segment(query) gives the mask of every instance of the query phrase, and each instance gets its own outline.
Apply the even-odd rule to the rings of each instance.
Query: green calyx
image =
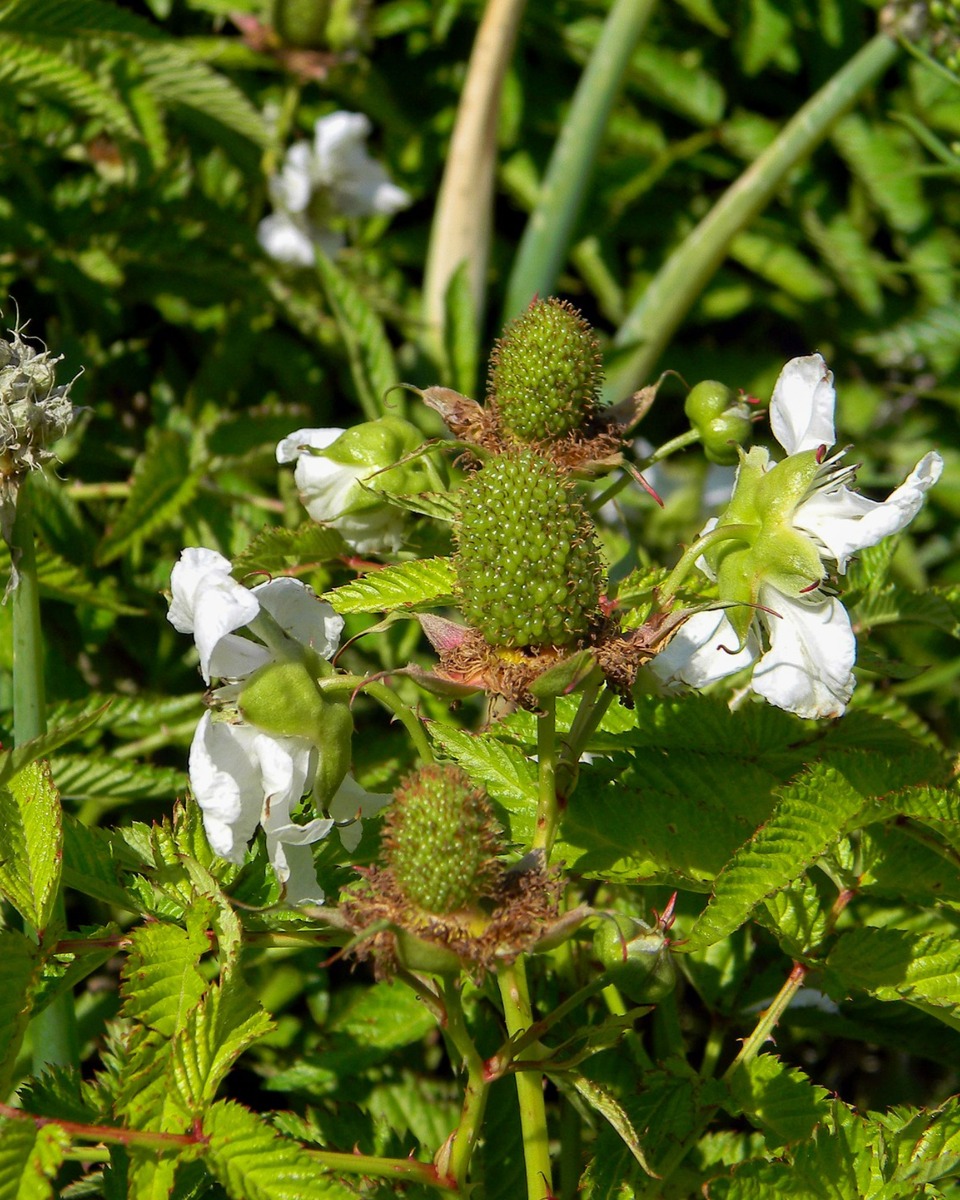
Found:
[[[819,469],[814,450],[792,455],[768,470],[769,457],[765,449],[757,448],[742,456],[737,484],[728,508],[718,522],[717,531],[728,525],[737,527],[737,536],[728,541],[717,540],[704,554],[716,575],[720,600],[744,606],[730,609],[727,615],[742,641],[747,635],[763,585],[770,586],[783,595],[795,598],[819,584],[824,572],[821,557],[814,540],[793,525],[793,515],[810,490]]]
[[[581,426],[595,411],[601,379],[598,344],[592,329],[579,312],[566,302],[551,298],[536,301],[507,327],[493,354],[488,384],[488,391],[505,429],[524,442],[557,438]]]
[[[460,606],[465,618],[492,645],[513,648],[522,647],[569,646],[585,635],[597,617],[602,573],[599,546],[591,518],[575,493],[573,483],[550,463],[529,450],[497,455],[465,483],[460,493],[461,510],[454,528],[458,549],[456,560]]]
[[[244,720],[272,736],[304,738],[318,750],[318,765],[314,783],[314,796],[319,805],[325,806],[341,784],[351,764],[353,721],[348,702],[342,696],[335,698],[323,695],[317,687],[318,674],[334,673],[327,663],[315,658],[313,672],[301,661],[274,662],[259,668],[242,687],[237,707]]]
[[[443,916],[473,908],[487,894],[495,874],[499,831],[484,793],[473,787],[462,769],[451,764],[429,764],[407,778],[398,790],[387,816],[384,834],[387,861],[400,891],[413,906],[430,915]]]

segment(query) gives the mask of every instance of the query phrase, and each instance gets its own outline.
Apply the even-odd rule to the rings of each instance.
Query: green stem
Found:
[[[598,695],[603,684],[598,680],[585,688],[578,710],[567,734],[563,739],[557,770],[557,787],[561,796],[569,797],[575,785],[579,770],[580,759],[590,739],[598,728],[612,701],[614,693],[608,688]]]
[[[517,1071],[516,1080],[524,1151],[527,1200],[540,1200],[553,1195],[547,1124],[541,1072]],[[513,963],[499,967],[498,981],[508,1033],[512,1037],[518,1036],[530,1028],[533,1023],[524,959],[520,958]]]
[[[731,242],[769,203],[793,167],[809,155],[828,134],[835,123],[898,57],[901,48],[889,35],[880,32],[858,51],[841,70],[796,113],[772,143],[734,183],[659,270],[617,332],[615,346],[634,349],[609,377],[604,396],[613,403],[631,394],[652,373],[669,340],[726,257]]]
[[[443,991],[447,1014],[446,1031],[462,1059],[467,1071],[467,1080],[460,1120],[454,1138],[449,1161],[449,1172],[460,1188],[466,1184],[471,1158],[480,1135],[490,1084],[486,1078],[484,1064],[466,1027],[462,1009],[460,991],[453,980],[444,981]]]
[[[377,680],[363,684],[362,689],[391,711],[396,718],[403,724],[410,736],[423,763],[428,764],[434,761],[433,751],[422,724],[414,712],[405,704],[388,688]]]
[[[785,1011],[804,984],[809,969],[797,961],[771,1004],[761,1015],[760,1019],[748,1038],[744,1040],[739,1052],[722,1076],[723,1082],[728,1082],[741,1068],[754,1060],[761,1049],[771,1039],[773,1031]]]
[[[550,294],[565,260],[573,228],[580,214],[611,109],[634,50],[655,5],[655,0],[615,0],[573,97],[540,188],[536,206],[529,216],[508,283],[504,322],[514,317],[536,296]]]
[[[635,464],[638,471],[642,473],[646,469],[690,445],[700,441],[700,432],[694,429],[690,429],[664,443],[648,456]],[[634,481],[633,475],[622,473],[611,485],[591,500],[589,506],[591,512],[595,513]]]
[[[30,479],[26,476],[20,487],[10,546],[11,558],[20,576],[12,601],[13,633],[13,660],[14,744],[20,745],[46,732],[46,713],[43,660],[44,656],[32,512]],[[80,1045],[72,993],[68,991],[56,997],[31,1023],[34,1071],[38,1074],[48,1066],[79,1067]],[[65,905],[62,890],[58,889],[48,924],[52,930],[62,929],[66,923]],[[28,930],[36,940],[41,940],[36,931]]]
[[[697,560],[707,549],[721,542],[734,540],[747,541],[750,535],[756,532],[754,527],[746,524],[728,524],[718,526],[699,537],[684,551],[674,568],[659,590],[660,601],[663,605],[674,596],[685,578],[693,568]]]
[[[542,702],[543,712],[538,718],[539,796],[535,830],[532,848],[544,850],[545,862],[549,860],[556,834],[559,817],[556,782],[556,705],[554,696]]]

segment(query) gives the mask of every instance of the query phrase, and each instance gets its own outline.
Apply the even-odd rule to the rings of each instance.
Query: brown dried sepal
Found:
[[[397,929],[456,956],[465,972],[478,982],[499,963],[509,963],[542,941],[558,923],[562,879],[558,870],[545,870],[539,862],[527,870],[510,870],[498,864],[497,878],[490,883],[482,907],[441,916],[426,913],[410,904],[401,891],[390,867],[357,868],[363,881],[343,895],[339,909],[351,928],[359,933],[379,924],[380,930],[367,939],[361,939],[349,953],[361,961],[372,957],[377,978],[390,978],[399,967]],[[384,921],[394,928],[382,929]]]

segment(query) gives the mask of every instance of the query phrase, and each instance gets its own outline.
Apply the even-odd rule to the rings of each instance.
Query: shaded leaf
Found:
[[[30,763],[12,777],[4,788],[0,788],[0,892],[34,928],[42,936],[51,916],[60,881],[62,838],[60,798],[46,763]]]

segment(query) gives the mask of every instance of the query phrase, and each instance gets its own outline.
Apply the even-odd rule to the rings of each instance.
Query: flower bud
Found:
[[[677,975],[676,966],[669,949],[669,944],[661,929],[621,914],[604,914],[604,918],[596,930],[593,943],[594,954],[619,990],[636,1004],[655,1003],[670,995],[675,986]]]
[[[708,460],[719,465],[735,465],[739,457],[739,446],[749,440],[752,426],[748,407],[742,401],[738,401],[730,388],[717,380],[705,380],[694,386],[688,394],[684,403],[684,411],[694,429],[699,433],[704,452]]]
[[[243,686],[238,703],[239,712],[246,722],[273,736],[303,738],[318,750],[319,762],[314,787],[315,801],[324,808],[334,795],[350,768],[353,721],[347,700],[325,697],[318,688],[314,676],[304,663],[295,661],[269,663],[257,670]]]

